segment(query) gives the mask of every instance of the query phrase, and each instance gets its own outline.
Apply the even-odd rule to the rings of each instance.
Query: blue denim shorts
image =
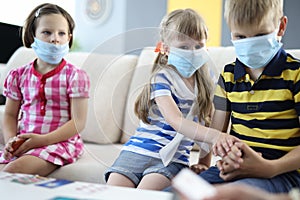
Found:
[[[137,186],[143,177],[144,176],[151,173],[157,173],[162,175],[170,179],[172,179],[179,171],[187,166],[183,164],[177,163],[170,163],[166,168],[160,159],[128,151],[121,151],[119,156],[114,163],[105,173],[105,180],[107,181],[111,173],[118,173],[123,175],[127,177]]]
[[[292,188],[296,187],[300,188],[300,174],[296,171],[293,171],[278,175],[272,178],[266,179],[268,178],[243,178],[238,180],[234,180],[230,183],[235,184],[245,184],[260,188],[261,189],[265,190],[272,193],[285,193],[289,192]],[[220,170],[216,167],[210,167],[209,169],[199,174],[199,176],[203,178],[207,181],[213,184],[225,183],[225,181],[219,176]]]

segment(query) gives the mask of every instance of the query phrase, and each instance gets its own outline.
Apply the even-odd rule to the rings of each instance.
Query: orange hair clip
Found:
[[[162,42],[158,42],[154,51],[155,52],[161,52],[161,51],[163,47],[163,43]]]

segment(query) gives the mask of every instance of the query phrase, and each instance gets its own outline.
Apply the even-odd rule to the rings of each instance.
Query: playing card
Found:
[[[216,193],[216,189],[210,184],[202,178],[193,172],[189,169],[184,169],[180,171],[180,172],[177,176],[176,175],[172,181],[172,183],[173,187],[178,191],[186,198],[190,200],[200,200],[205,197],[209,197],[215,194]]]
[[[39,186],[49,188],[55,188],[68,184],[73,182],[73,181],[61,179],[58,179],[56,180],[44,183],[38,184],[36,185]]]
[[[43,177],[36,175],[19,174],[12,174],[10,180],[11,178],[11,182],[13,182],[23,184],[32,184],[40,182],[43,182],[47,180],[52,180],[45,177]]]

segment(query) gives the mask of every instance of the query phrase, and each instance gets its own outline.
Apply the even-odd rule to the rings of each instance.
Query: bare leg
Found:
[[[128,187],[135,188],[135,184],[128,178],[125,176],[121,174],[115,173],[111,173],[109,176],[108,180],[107,181],[107,185],[120,186],[124,187]]]
[[[51,163],[40,158],[33,156],[29,155],[25,155],[21,157],[7,164],[7,165],[1,170],[5,172],[16,173],[37,174],[41,176],[46,176],[58,168],[58,166]]]
[[[152,173],[143,177],[137,188],[141,189],[156,190],[161,190],[171,185],[171,180],[164,176],[160,174],[156,173]]]

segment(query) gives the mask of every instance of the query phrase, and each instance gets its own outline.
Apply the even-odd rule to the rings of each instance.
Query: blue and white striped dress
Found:
[[[186,117],[197,98],[197,86],[195,83],[194,93],[189,90],[180,76],[172,68],[166,68],[159,71],[151,80],[151,107],[148,118],[150,124],[144,123],[140,120],[139,126],[136,130],[135,135],[130,138],[128,142],[123,145],[123,150],[131,151],[140,154],[157,158],[160,158],[159,152],[161,148],[168,144],[173,139],[176,134],[176,132],[164,119],[154,100],[156,97],[163,96],[171,96],[181,111],[184,117]],[[173,162],[189,165],[189,155],[194,143],[191,139],[184,137],[179,146],[172,161]],[[198,116],[192,116],[195,122],[198,122]]]

